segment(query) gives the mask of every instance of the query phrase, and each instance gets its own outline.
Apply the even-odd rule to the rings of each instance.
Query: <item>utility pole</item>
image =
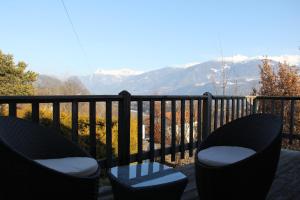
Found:
[[[224,61],[223,50],[221,40],[219,37],[220,52],[221,54],[221,77],[222,75],[221,79],[222,77],[221,83],[222,91],[222,95],[225,96],[226,92],[227,82],[226,67]]]
[[[237,95],[238,93],[238,81],[236,80],[234,80],[234,95]]]
[[[221,70],[222,74],[222,93],[224,97],[226,93],[227,81],[226,70],[223,57],[223,52],[222,54],[222,72]]]
[[[217,95],[218,93],[218,89],[216,77],[216,72],[213,70],[211,70],[210,78],[212,82],[214,90],[214,94]]]

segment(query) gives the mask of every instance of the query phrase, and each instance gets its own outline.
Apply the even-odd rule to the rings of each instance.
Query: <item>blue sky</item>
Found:
[[[267,55],[299,55],[300,37],[300,0],[235,0],[222,1],[186,0],[123,0],[115,1],[94,0],[78,1],[64,0],[86,53],[86,57],[77,42],[60,0],[47,0],[42,1],[34,0],[2,0],[0,7],[0,49],[6,53],[14,54],[16,60],[23,60],[29,64],[30,69],[43,74],[68,75],[80,75],[92,73],[98,69],[113,70],[123,68],[129,68],[140,71],[146,71],[164,67],[204,61],[221,56],[220,43],[225,57],[240,54],[248,56]]]

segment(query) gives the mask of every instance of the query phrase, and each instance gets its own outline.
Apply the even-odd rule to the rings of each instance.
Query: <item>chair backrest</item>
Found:
[[[0,117],[0,145],[4,145],[8,148],[22,155],[31,159],[40,159],[55,158],[75,156],[88,156],[88,154],[82,150],[66,138],[60,134],[58,130],[51,128],[45,127],[33,122],[26,120],[13,117]]]
[[[250,148],[258,151],[262,150],[276,139],[276,138],[281,137],[282,129],[282,122],[281,117],[270,114],[254,114],[248,116],[237,119],[215,130],[212,134],[208,136],[207,140],[204,145],[208,146],[215,145],[221,145],[240,146]]]

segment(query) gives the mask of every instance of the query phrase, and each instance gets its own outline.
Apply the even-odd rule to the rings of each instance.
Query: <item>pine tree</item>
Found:
[[[9,54],[4,54],[0,49],[0,95],[32,95],[34,92],[33,83],[37,78],[37,74],[34,72],[30,71],[26,71],[27,64],[26,63],[21,61],[16,64],[15,64],[13,56]]]

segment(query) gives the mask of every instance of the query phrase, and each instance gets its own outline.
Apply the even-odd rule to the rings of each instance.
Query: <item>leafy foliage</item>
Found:
[[[262,65],[259,66],[261,71],[260,74],[261,81],[260,82],[261,86],[259,92],[260,95],[269,96],[295,96],[300,95],[300,77],[298,73],[298,68],[297,70],[296,66],[291,66],[286,63],[278,63],[278,64],[277,68],[273,68],[270,63],[271,62],[267,59],[263,59],[265,60],[262,60]]]
[[[259,95],[268,96],[300,96],[300,76],[298,70],[295,66],[291,66],[286,63],[278,63],[278,66],[272,67],[268,59],[264,59],[260,67],[261,71],[260,75],[262,80],[260,82],[261,86],[259,90]],[[292,127],[290,126],[291,112],[291,101],[286,101],[282,102],[278,101],[270,102],[272,101],[266,101],[263,107],[263,102],[260,102],[259,110],[263,109],[267,112],[272,112],[272,108],[275,113],[282,113],[284,123],[283,128],[283,132],[290,133],[292,128],[295,134],[300,133],[300,116],[295,113],[300,113],[300,102],[295,100],[294,109],[294,126]],[[286,140],[282,143],[285,147],[294,148],[300,149],[300,142],[295,140],[291,146]]]
[[[106,157],[106,130],[105,119],[97,116],[96,121],[96,153],[98,159]],[[89,116],[84,114],[79,114],[78,119],[78,135],[79,145],[84,149],[89,152],[90,145],[89,132],[89,127],[90,125],[89,120]],[[64,136],[71,140],[72,126],[72,118],[70,113],[66,112],[61,112],[60,114],[61,132]],[[40,123],[45,126],[52,126],[53,121],[52,120],[52,111],[48,105],[42,105],[40,109]],[[130,151],[132,154],[137,153],[137,123],[136,119],[131,119],[131,133],[130,140],[131,144],[130,147]],[[117,119],[112,118],[112,148],[113,156],[116,157],[118,150],[118,124]],[[31,110],[30,106],[24,106],[18,108],[18,117],[23,118],[30,120],[31,118]]]
[[[35,72],[31,71],[26,71],[27,64],[26,63],[21,61],[16,64],[12,55],[8,54],[4,54],[0,49],[0,95],[31,95],[34,93],[33,82],[37,79],[37,75]]]

